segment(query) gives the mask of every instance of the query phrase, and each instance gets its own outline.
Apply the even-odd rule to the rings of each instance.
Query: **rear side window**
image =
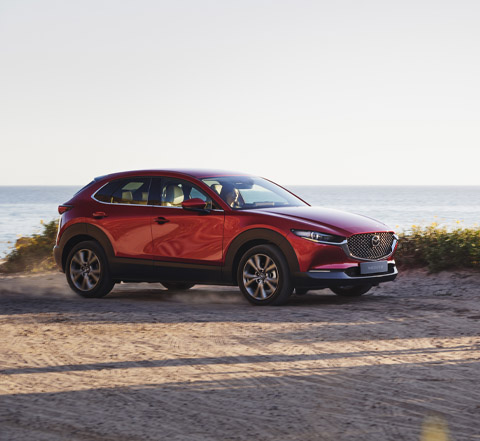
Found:
[[[101,202],[117,204],[124,204],[147,205],[149,198],[149,193],[151,178],[130,178],[128,179],[118,180],[110,182],[103,187],[95,194],[94,198]]]

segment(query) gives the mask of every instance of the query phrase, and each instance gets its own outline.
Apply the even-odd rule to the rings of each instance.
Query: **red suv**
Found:
[[[257,305],[286,303],[294,288],[299,295],[310,289],[330,288],[337,295],[358,296],[367,292],[372,286],[395,279],[397,272],[393,258],[398,238],[385,224],[367,217],[325,208],[313,207],[287,190],[266,179],[249,175],[219,171],[182,170],[178,171],[148,170],[117,173],[97,178],[82,189],[69,201],[58,207],[61,218],[54,253],[57,264],[66,275],[68,283],[75,292],[84,297],[101,297],[109,293],[116,282],[161,282],[167,289],[185,290],[196,284],[238,285],[247,299]]]

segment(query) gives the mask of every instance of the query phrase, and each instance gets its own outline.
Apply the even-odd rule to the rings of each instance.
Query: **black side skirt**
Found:
[[[232,283],[222,281],[222,267],[220,266],[166,262],[116,257],[111,260],[110,267],[113,279],[117,281],[132,282],[160,282],[164,281],[173,282],[188,282],[200,284],[216,284],[227,285]]]

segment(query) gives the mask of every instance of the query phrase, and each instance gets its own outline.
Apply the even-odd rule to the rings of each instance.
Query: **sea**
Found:
[[[435,223],[450,229],[461,227],[474,227],[480,225],[480,186],[310,186],[286,185],[287,188],[312,205],[339,209],[372,217],[382,221],[398,232],[409,231],[413,225],[426,226]],[[43,231],[42,224],[58,218],[57,206],[70,199],[82,186],[0,186],[0,258],[4,257],[13,248],[18,237],[31,235]]]

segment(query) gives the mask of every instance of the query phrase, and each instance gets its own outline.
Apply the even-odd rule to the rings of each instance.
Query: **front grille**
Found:
[[[347,239],[350,254],[354,257],[362,259],[375,260],[383,258],[391,254],[394,240],[393,233],[385,232],[378,233],[356,234]]]

